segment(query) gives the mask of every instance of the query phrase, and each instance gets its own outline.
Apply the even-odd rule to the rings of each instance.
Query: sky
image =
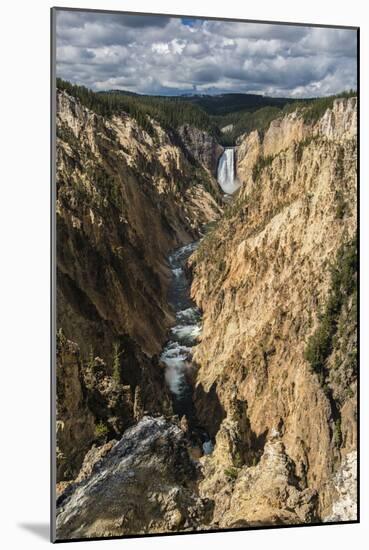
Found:
[[[56,16],[57,76],[69,81],[86,86],[94,90],[120,89],[143,94],[176,95],[191,93],[212,94],[236,92],[288,97],[311,97],[328,95],[356,87],[356,30],[225,21],[148,15],[65,11],[58,11]]]

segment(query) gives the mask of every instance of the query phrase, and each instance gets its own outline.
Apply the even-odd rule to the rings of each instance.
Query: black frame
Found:
[[[50,387],[50,417],[51,421],[50,430],[50,480],[51,484],[50,499],[50,541],[54,543],[85,542],[100,540],[106,540],[140,538],[216,533],[314,527],[322,527],[334,525],[360,524],[360,27],[339,25],[308,23],[304,23],[217,17],[194,15],[127,11],[68,7],[56,7],[50,8],[50,116],[50,172],[51,176],[50,213],[51,220],[50,229],[50,339],[51,366]],[[358,279],[357,342],[358,349],[357,398],[357,519],[335,522],[300,524],[243,527],[171,532],[125,535],[120,536],[62,539],[56,539],[56,385],[56,253],[57,249],[56,234],[56,212],[55,208],[56,200],[56,13],[61,11],[127,15],[158,16],[165,17],[265,24],[356,30],[357,36],[357,184]]]

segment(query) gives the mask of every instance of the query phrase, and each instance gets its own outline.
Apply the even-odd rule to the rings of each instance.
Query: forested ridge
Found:
[[[156,134],[150,118],[156,120],[164,129],[173,131],[186,124],[207,132],[217,139],[219,143],[225,146],[232,146],[240,136],[256,129],[263,132],[274,119],[294,111],[300,113],[306,123],[313,123],[325,113],[326,109],[331,108],[335,99],[342,97],[351,97],[356,95],[356,91],[352,90],[321,98],[296,99],[286,98],[275,98],[252,94],[223,94],[215,96],[204,95],[174,97],[141,95],[126,91],[114,90],[99,92],[95,92],[84,86],[76,85],[58,78],[57,83],[57,88],[66,91],[71,95],[79,99],[84,106],[103,116],[110,116],[125,112],[137,120],[138,124],[152,136]],[[229,125],[227,132],[221,130]]]
[[[218,136],[219,132],[215,124],[208,115],[199,107],[182,100],[181,98],[171,98],[150,96],[130,95],[124,94],[117,91],[97,93],[83,86],[74,85],[68,82],[58,79],[57,84],[58,89],[67,91],[71,95],[79,99],[83,105],[97,113],[107,117],[125,112],[137,120],[138,124],[150,134],[154,134],[154,129],[149,119],[151,118],[155,120],[165,129],[175,129],[184,124],[189,124],[206,131],[213,135]]]

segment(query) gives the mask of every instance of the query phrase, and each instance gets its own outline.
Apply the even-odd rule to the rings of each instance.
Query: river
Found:
[[[170,329],[170,338],[164,347],[160,358],[165,366],[165,378],[171,392],[174,412],[180,417],[186,416],[192,440],[202,445],[203,452],[208,455],[213,449],[213,445],[206,431],[198,424],[193,399],[193,379],[195,374],[192,359],[192,350],[201,332],[201,313],[190,297],[190,281],[186,273],[186,263],[189,257],[197,248],[199,241],[195,241],[175,250],[169,255],[168,260],[172,276],[168,299],[175,312],[176,324]]]

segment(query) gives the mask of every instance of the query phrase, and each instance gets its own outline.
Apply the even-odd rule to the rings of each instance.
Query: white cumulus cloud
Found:
[[[116,88],[141,93],[174,95],[196,90],[203,93],[242,92],[278,96],[302,97],[331,94],[350,88],[356,88],[357,62],[356,58],[357,34],[355,29],[332,28],[222,21],[129,14],[72,11],[58,10],[56,27],[57,35],[57,75],[65,79],[98,90]]]

